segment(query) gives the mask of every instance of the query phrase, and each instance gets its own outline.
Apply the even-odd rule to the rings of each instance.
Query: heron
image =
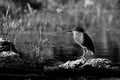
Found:
[[[76,27],[73,31],[72,29],[73,37],[74,41],[83,49],[83,53],[81,57],[85,58],[85,56],[88,52],[89,50],[92,56],[95,52],[94,45],[92,40],[87,33],[86,33],[84,28],[80,27]]]

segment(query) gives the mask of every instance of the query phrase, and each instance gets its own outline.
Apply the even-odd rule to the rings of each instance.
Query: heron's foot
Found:
[[[85,46],[83,49],[83,56],[89,56],[87,55],[92,56],[94,55],[92,51],[87,49]]]
[[[91,55],[94,55],[93,52],[90,52]]]

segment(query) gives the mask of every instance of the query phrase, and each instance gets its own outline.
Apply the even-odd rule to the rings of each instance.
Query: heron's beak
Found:
[[[72,30],[67,30],[69,31],[65,31],[68,32],[72,32]]]

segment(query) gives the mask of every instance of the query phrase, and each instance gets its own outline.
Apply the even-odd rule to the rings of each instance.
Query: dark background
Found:
[[[1,37],[7,38],[8,39],[14,43],[17,50],[21,52],[26,56],[32,59],[44,60],[49,59],[53,59],[65,61],[69,60],[73,60],[77,58],[76,56],[80,56],[81,54],[81,50],[77,44],[76,45],[74,41],[72,38],[72,33],[67,32],[65,31],[70,30],[81,24],[85,25],[84,27],[86,31],[92,39],[95,46],[95,52],[94,57],[99,57],[108,58],[113,61],[119,63],[120,61],[120,26],[119,28],[120,22],[120,1],[118,0],[0,0],[0,29]]]

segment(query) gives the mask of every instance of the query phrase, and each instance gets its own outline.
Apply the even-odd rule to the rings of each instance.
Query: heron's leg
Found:
[[[86,47],[82,47],[83,49],[83,53],[82,57],[85,58],[85,56],[88,52],[88,49]]]

